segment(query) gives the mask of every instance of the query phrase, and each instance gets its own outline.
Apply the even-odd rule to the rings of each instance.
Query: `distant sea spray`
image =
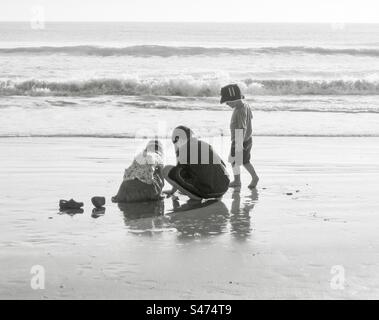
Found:
[[[151,45],[139,45],[123,47],[106,47],[87,45],[79,45],[77,46],[49,46],[27,47],[0,48],[0,54],[40,55],[61,54],[69,55],[98,56],[125,56],[148,57],[194,56],[201,55],[207,56],[228,55],[246,55],[269,54],[306,54],[329,55],[344,55],[374,57],[379,57],[379,49],[373,48],[340,48],[318,47],[294,46],[263,47],[251,48],[215,47],[189,46],[173,46]]]

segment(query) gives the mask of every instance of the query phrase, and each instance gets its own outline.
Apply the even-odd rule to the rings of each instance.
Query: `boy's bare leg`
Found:
[[[245,169],[249,172],[252,178],[252,180],[250,184],[249,183],[248,188],[252,189],[256,187],[258,183],[259,179],[258,175],[257,175],[255,170],[252,164],[250,162],[246,164],[244,164]]]
[[[229,185],[229,187],[239,187],[241,186],[240,171],[240,166],[234,166],[232,167],[234,178],[234,179]]]

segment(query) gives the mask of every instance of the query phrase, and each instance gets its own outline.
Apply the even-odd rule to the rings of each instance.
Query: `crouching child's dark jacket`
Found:
[[[177,165],[169,176],[172,178],[184,188],[198,196],[205,199],[221,197],[227,190],[230,182],[225,163],[209,144],[195,138],[190,138],[188,142],[176,150],[177,160]]]

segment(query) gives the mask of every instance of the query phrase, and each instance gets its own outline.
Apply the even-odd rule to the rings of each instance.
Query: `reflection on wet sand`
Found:
[[[100,208],[94,208],[92,211],[91,217],[95,219],[96,219],[104,215],[105,213],[106,208],[102,207],[98,207]]]
[[[227,220],[230,212],[222,201],[214,200],[210,200],[203,202],[198,202],[190,200],[182,205],[180,205],[178,201],[174,199],[173,202],[173,208],[174,212],[169,219],[171,227],[177,228],[178,233],[178,237],[182,239],[186,238],[205,237],[220,234],[227,231]]]
[[[131,220],[156,217],[164,214],[164,200],[159,200],[157,201],[138,202],[128,203],[118,203],[119,209],[123,212],[124,216],[125,223]]]
[[[163,199],[158,201],[154,201],[129,203],[118,203],[119,209],[123,212],[124,222],[126,227],[132,232],[137,234],[148,235],[153,235],[166,229],[168,230],[167,224],[165,224],[164,213],[164,208],[165,208]]]
[[[243,239],[249,236],[252,230],[251,225],[251,219],[250,214],[254,208],[255,205],[258,200],[258,193],[256,189],[252,190],[250,195],[244,198],[244,202],[241,208],[241,200],[240,191],[236,189],[233,193],[232,198],[233,199],[231,208],[230,213],[230,224],[231,228],[230,231],[232,235],[239,239]]]
[[[241,205],[241,196],[239,190],[234,190],[232,197],[232,202],[230,211],[222,200],[210,200],[201,202],[190,200],[184,203],[180,203],[177,197],[171,197],[172,205],[172,212],[164,214],[165,208],[164,200],[160,201],[139,203],[120,203],[118,205],[124,216],[124,222],[126,226],[131,232],[146,235],[152,235],[166,231],[176,231],[179,239],[191,239],[208,237],[230,232],[232,236],[240,240],[247,238],[251,232],[251,213],[255,204],[258,200],[258,194],[256,190],[251,191],[251,194],[243,198],[243,202]]]
[[[84,212],[84,210],[80,208],[78,209],[61,209],[58,213],[58,214],[63,215],[65,214],[73,217],[74,216],[78,214],[83,214]]]

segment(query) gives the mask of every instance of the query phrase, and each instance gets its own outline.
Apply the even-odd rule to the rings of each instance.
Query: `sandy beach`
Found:
[[[242,190],[229,190],[221,201],[198,204],[188,203],[185,197],[179,195],[179,200],[166,199],[159,203],[148,203],[120,206],[110,202],[110,197],[116,193],[125,167],[130,163],[139,142],[132,139],[92,138],[0,138],[0,263],[2,275],[0,279],[0,299],[88,299],[92,298],[149,299],[338,299],[379,299],[379,238],[378,234],[379,138],[315,137],[254,137],[253,162],[261,178],[257,191],[247,190],[248,178],[244,172]],[[59,214],[58,200],[71,198],[85,202],[84,213],[75,215]],[[44,290],[32,290],[30,283],[32,277],[31,268],[36,265],[44,266],[46,279]],[[90,197],[103,194],[107,199],[105,215],[93,215]],[[343,288],[337,289],[330,285],[334,276],[331,272],[336,265],[345,270]],[[215,148],[226,158],[228,147],[220,148],[224,142],[215,143]],[[174,162],[173,153],[167,141],[167,162]]]

